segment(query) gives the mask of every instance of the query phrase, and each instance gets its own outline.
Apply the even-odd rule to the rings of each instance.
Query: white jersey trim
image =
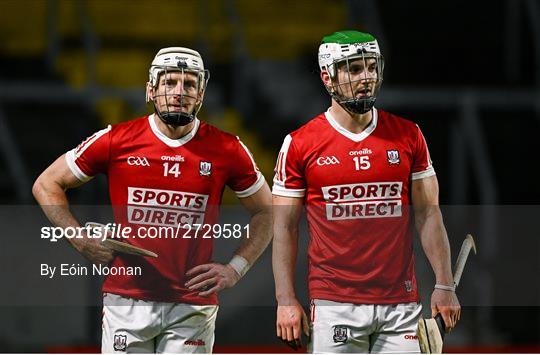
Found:
[[[306,189],[289,189],[284,187],[281,182],[274,180],[274,184],[272,190],[272,194],[274,195],[287,197],[302,198],[306,195],[305,194]]]
[[[417,124],[416,126],[419,132],[422,137],[422,139],[425,145],[425,147],[427,154],[427,163],[429,169],[432,165],[432,162],[428,146],[427,147],[427,142],[419,126]]]
[[[257,179],[255,183],[247,189],[240,191],[235,191],[236,195],[240,198],[250,197],[249,196],[255,193],[264,185],[265,179],[258,169],[253,157],[248,149],[238,136],[237,137],[238,141],[250,159],[252,163],[253,168],[257,175]]]
[[[290,189],[285,187],[285,183],[287,178],[286,171],[286,165],[288,153],[292,139],[291,135],[289,133],[285,138],[281,148],[278,156],[276,169],[273,181],[272,194],[280,196],[302,198],[305,194],[305,189]]]
[[[172,139],[168,137],[162,132],[159,129],[154,119],[160,119],[155,117],[155,113],[148,116],[148,120],[153,133],[155,134],[157,138],[170,147],[176,148],[182,146],[188,142],[194,137],[197,132],[200,125],[200,120],[197,118],[195,118],[194,123],[194,127],[189,133],[182,137],[178,139]]]
[[[276,174],[274,178],[274,183],[279,180],[283,185],[286,180],[286,162],[289,148],[292,141],[292,137],[288,134],[285,138],[279,153],[278,158],[277,165]]]
[[[75,149],[68,151],[65,155],[65,159],[68,166],[71,171],[76,178],[82,182],[86,182],[93,178],[92,177],[87,175],[83,172],[82,171],[75,162],[76,158],[75,152],[76,148]]]
[[[254,171],[258,172],[257,166],[252,155],[247,147],[240,139],[237,135],[236,137],[238,140],[238,141],[243,148],[250,159],[251,160]]]
[[[329,108],[325,113],[325,117],[333,128],[341,134],[355,142],[359,142],[363,140],[369,136],[376,128],[378,119],[378,112],[376,108],[372,108],[373,118],[370,123],[362,132],[358,133],[353,133],[349,131],[338,123],[332,115]]]
[[[97,140],[102,136],[111,131],[112,126],[108,124],[108,127],[97,132],[93,135],[88,138],[87,140],[82,142],[75,150],[74,154],[75,154],[74,158],[76,159],[80,157],[88,147],[89,147]],[[81,149],[78,152],[77,149]]]
[[[264,177],[261,173],[257,171],[257,180],[253,185],[246,189],[241,191],[235,191],[236,194],[238,198],[245,198],[250,196],[259,191],[259,189],[263,186],[265,182],[265,178]]]
[[[436,175],[435,171],[432,165],[425,170],[420,172],[418,172],[412,173],[412,180],[417,180],[426,178],[431,176]]]

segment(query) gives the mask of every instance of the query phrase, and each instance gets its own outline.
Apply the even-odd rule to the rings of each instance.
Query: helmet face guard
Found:
[[[371,110],[374,105],[383,80],[384,60],[380,52],[377,42],[374,37],[368,34],[355,31],[341,31],[325,37],[319,48],[319,65],[322,72],[328,73],[331,83],[325,83],[325,87],[332,98],[347,111],[354,114],[362,114]]]
[[[348,111],[357,114],[362,114],[371,110],[374,105],[383,80],[381,73],[383,65],[383,60],[381,56],[363,55],[359,57],[349,57],[342,61],[333,64],[336,74],[332,77],[330,75],[331,83],[325,86],[329,94],[341,105]],[[360,88],[360,92],[365,86],[366,95],[358,97],[355,93],[355,88]],[[356,65],[365,68],[361,73],[354,75],[357,70]],[[341,71],[345,72],[341,75],[345,78],[340,81],[340,77],[337,73]]]
[[[149,71],[149,78],[146,102],[152,101],[157,115],[164,123],[175,127],[184,126],[194,121],[202,105],[204,94],[210,75],[209,71],[204,69],[203,61],[199,53],[190,49],[181,47],[173,47],[160,50],[154,59]],[[185,107],[194,107],[186,112]],[[182,87],[178,93],[178,85]],[[150,96],[149,90],[153,91]]]

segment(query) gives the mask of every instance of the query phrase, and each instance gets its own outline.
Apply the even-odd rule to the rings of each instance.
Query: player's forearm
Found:
[[[70,211],[69,204],[65,191],[58,183],[40,177],[35,182],[32,189],[33,194],[49,221],[55,226],[63,228],[72,227],[79,227],[80,224]],[[69,239],[69,241],[76,249],[80,251],[79,241],[74,238]]]
[[[279,305],[291,305],[296,299],[294,287],[294,277],[298,245],[298,234],[297,230],[292,230],[281,228],[274,228],[274,234],[272,258],[272,262],[276,291],[276,298]]]
[[[271,205],[263,208],[251,216],[249,227],[249,238],[246,234],[243,239],[240,246],[234,254],[241,256],[247,260],[250,265],[253,265],[269,244],[272,237],[272,210]]]
[[[69,188],[73,188],[81,185],[82,183],[71,171],[66,162],[65,155],[62,155],[52,164],[38,177],[33,186],[32,191],[35,198],[42,208],[44,212],[53,225],[65,228],[68,227],[78,227],[79,223],[70,212],[69,207],[69,203],[65,191]]]
[[[436,282],[440,284],[449,285],[453,285],[453,279],[451,267],[451,259],[449,242],[440,211],[439,206],[432,205],[425,208],[421,211],[417,211],[416,216],[416,224],[420,237],[422,246],[436,277]]]
[[[79,224],[72,214],[69,209],[69,203],[65,191],[60,185],[53,181],[49,181],[40,177],[35,181],[32,191],[35,198],[49,220],[53,225],[65,228],[71,226],[79,226]]]

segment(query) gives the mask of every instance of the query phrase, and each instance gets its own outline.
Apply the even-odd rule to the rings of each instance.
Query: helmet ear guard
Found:
[[[184,126],[192,122],[195,118],[202,105],[204,95],[210,75],[209,71],[204,69],[204,65],[201,55],[196,51],[183,47],[170,47],[161,49],[156,55],[149,69],[149,80],[147,84],[146,97],[146,102],[153,102],[155,111],[159,118],[165,123],[176,127],[180,126]],[[170,111],[167,104],[167,110],[163,112],[156,106],[155,97],[150,91],[158,89],[160,76],[171,72],[192,73],[197,76],[197,94],[195,107],[191,113],[183,112]],[[181,94],[181,100],[188,95]]]

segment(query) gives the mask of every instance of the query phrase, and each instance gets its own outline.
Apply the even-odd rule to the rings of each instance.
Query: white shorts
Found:
[[[321,300],[313,300],[311,307],[311,340],[308,346],[308,351],[314,353],[420,353],[417,333],[417,323],[422,311],[422,305],[415,303],[410,303],[391,305],[359,305]]]
[[[177,303],[155,302],[132,299],[113,294],[104,293],[102,344],[102,353],[211,353],[214,341],[215,322],[218,309],[218,305],[207,305],[203,306]]]

